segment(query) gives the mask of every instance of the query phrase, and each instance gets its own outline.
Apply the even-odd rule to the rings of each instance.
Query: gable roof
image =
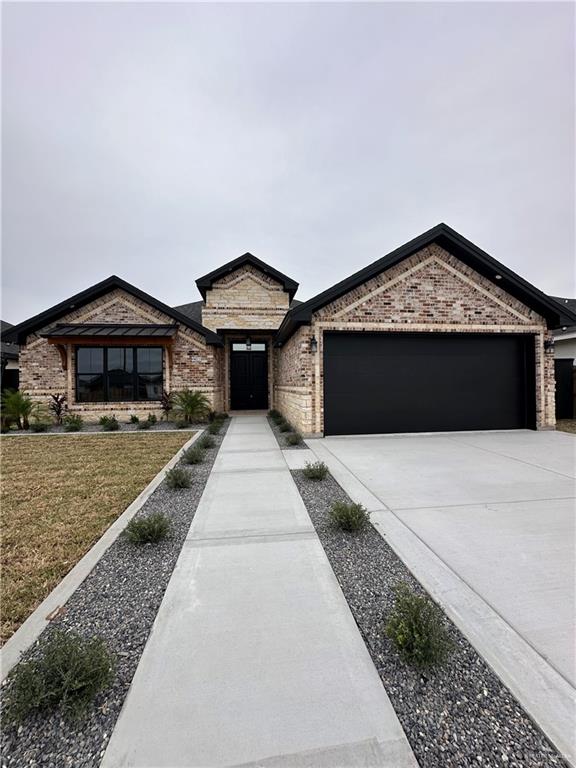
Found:
[[[299,284],[295,281],[262,261],[248,252],[229,262],[196,280],[197,287],[204,300],[206,299],[206,291],[212,287],[213,283],[237,269],[246,265],[250,265],[270,276],[283,285],[284,289],[288,293],[291,300],[298,289]]]
[[[550,297],[555,301],[565,307],[574,314],[574,319],[570,325],[564,325],[559,329],[557,330],[555,335],[572,334],[576,331],[576,324],[574,324],[574,320],[576,320],[576,298]]]
[[[555,328],[575,323],[576,315],[570,309],[548,296],[492,257],[443,222],[376,261],[288,312],[278,331],[275,341],[277,345],[281,345],[302,325],[311,323],[313,313],[367,281],[411,256],[425,247],[436,244],[521,301],[546,319],[549,328]]]
[[[0,357],[4,360],[17,360],[19,356],[19,349],[17,345],[11,342],[5,340],[6,333],[14,326],[10,323],[5,321],[0,321],[0,334],[1,338],[0,347]]]
[[[175,309],[168,306],[146,293],[116,276],[112,275],[108,278],[73,296],[45,311],[9,329],[6,335],[7,340],[23,343],[28,335],[51,324],[56,322],[72,310],[83,306],[115,289],[120,289],[137,298],[170,317],[179,323],[190,328],[203,336],[208,344],[219,345],[223,343],[219,336],[191,318]]]

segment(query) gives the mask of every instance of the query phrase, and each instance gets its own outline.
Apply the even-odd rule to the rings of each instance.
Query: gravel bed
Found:
[[[421,768],[463,768],[467,766],[522,768],[538,768],[567,765],[526,714],[513,696],[447,617],[446,626],[454,644],[454,649],[446,665],[420,673],[399,658],[383,630],[387,615],[394,602],[393,587],[403,580],[421,594],[427,593],[372,525],[358,534],[347,534],[332,527],[328,512],[335,500],[350,501],[347,495],[331,476],[320,482],[306,479],[301,471],[293,471],[293,475],[320,539],[365,641],[372,658]]]
[[[135,517],[161,511],[170,517],[172,526],[170,538],[156,544],[136,548],[121,537],[110,547],[91,573],[67,602],[65,612],[46,628],[35,645],[25,655],[25,659],[38,654],[51,634],[58,629],[69,629],[87,637],[102,636],[117,660],[113,685],[97,697],[94,708],[84,721],[77,725],[64,720],[56,713],[31,717],[20,727],[3,725],[1,739],[2,766],[12,768],[30,766],[35,768],[94,767],[99,765],[123,703],[166,588],[228,425],[228,420],[219,435],[215,437],[215,448],[205,451],[205,460],[200,464],[186,467],[193,474],[193,483],[190,489],[170,490],[162,483]]]
[[[146,430],[137,429],[138,425],[128,422],[119,421],[119,429],[109,434],[124,432],[136,432],[143,433],[155,431],[170,431],[177,430],[181,431],[202,429],[206,427],[207,423],[187,425],[183,428],[177,427],[175,422],[167,421],[159,421]],[[104,432],[103,428],[97,423],[85,423],[80,431],[74,432],[66,432],[62,425],[50,425],[46,432],[37,433],[32,430],[26,430],[12,429],[2,434],[6,435],[28,435],[54,433],[57,434],[73,434],[92,433],[96,432],[100,433]]]
[[[276,438],[279,445],[282,450],[301,449],[307,449],[307,445],[303,442],[297,445],[291,445],[286,442],[286,436],[291,433],[287,432],[285,433],[281,432],[276,422],[268,416],[267,418],[269,426],[270,426]]]

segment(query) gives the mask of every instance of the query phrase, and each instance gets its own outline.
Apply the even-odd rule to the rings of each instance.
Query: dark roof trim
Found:
[[[173,337],[177,331],[177,325],[145,324],[57,324],[39,335],[45,337],[53,338],[76,337],[98,338],[113,337]]]
[[[55,322],[72,310],[83,306],[115,289],[120,289],[137,298],[170,317],[178,323],[192,329],[203,336],[208,344],[222,346],[222,341],[216,334],[184,314],[168,306],[118,277],[114,275],[58,304],[51,308],[11,328],[5,335],[7,339],[20,343],[24,343],[27,336]]]
[[[277,333],[276,344],[281,346],[302,325],[311,323],[313,313],[367,281],[433,243],[437,244],[537,312],[546,319],[549,329],[571,324],[576,320],[576,316],[570,310],[542,292],[445,224],[441,223],[380,259],[288,312]]]
[[[241,267],[248,264],[258,269],[276,280],[283,285],[284,289],[292,299],[298,288],[299,284],[284,274],[280,272],[251,254],[247,252],[241,256],[227,263],[213,271],[197,279],[196,284],[204,300],[206,299],[206,291],[210,289],[214,282]]]

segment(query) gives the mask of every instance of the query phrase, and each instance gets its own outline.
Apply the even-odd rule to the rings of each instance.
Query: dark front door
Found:
[[[231,351],[231,374],[230,378],[231,388],[231,410],[254,409],[268,409],[268,392],[267,351]]]
[[[390,433],[533,428],[535,424],[534,339],[531,335],[424,333],[335,333],[324,334],[324,394],[325,434]]]

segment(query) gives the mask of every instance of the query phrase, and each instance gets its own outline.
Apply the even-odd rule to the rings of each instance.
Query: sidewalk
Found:
[[[158,768],[230,766],[244,765],[304,768],[352,768],[358,766],[416,767],[416,762],[311,523],[274,436],[262,414],[233,417],[168,588],[102,764],[102,768],[137,767]]]

